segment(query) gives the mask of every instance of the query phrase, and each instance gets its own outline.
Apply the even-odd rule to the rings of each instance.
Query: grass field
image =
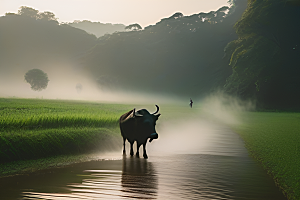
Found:
[[[244,140],[247,148],[251,155],[260,162],[267,171],[274,179],[278,185],[286,194],[289,199],[300,199],[300,113],[288,113],[266,112],[250,112],[244,115],[243,120],[244,121],[243,125],[233,127],[233,130],[239,134]]]
[[[117,148],[122,148],[122,142],[118,122],[119,117],[135,107],[138,109],[143,108],[147,108],[150,112],[154,112],[157,108],[153,105],[108,104],[96,102],[57,100],[29,99],[7,98],[0,98],[0,177],[14,174],[31,172],[62,165],[84,161],[91,160],[91,152],[96,151],[114,150]],[[177,113],[186,111],[186,106],[178,107],[174,110],[173,106],[167,105],[160,108],[163,113],[164,120],[181,118]]]
[[[20,160],[33,159],[56,155],[76,153],[83,153],[95,149],[101,149],[101,146],[112,136],[119,135],[118,119],[124,113],[133,108],[129,105],[113,104],[108,104],[93,102],[70,101],[60,100],[24,99],[7,99],[1,98],[0,103],[0,163],[11,161]]]

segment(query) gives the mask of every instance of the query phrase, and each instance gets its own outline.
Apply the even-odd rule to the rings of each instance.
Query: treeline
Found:
[[[296,0],[289,0],[283,1],[279,0],[271,1],[260,1],[250,0],[247,9],[240,20],[236,23],[234,27],[238,35],[238,39],[231,42],[225,47],[226,59],[232,68],[233,72],[228,79],[224,87],[227,92],[233,94],[246,98],[251,98],[256,99],[261,107],[266,108],[286,109],[287,108],[300,108],[299,104],[300,94],[300,19],[300,3]]]
[[[67,24],[59,24],[54,14],[50,12],[43,12],[27,7],[21,7],[18,13],[8,13],[0,18],[0,44],[0,66],[3,76],[12,72],[20,71],[24,74],[30,69],[36,68],[46,71],[63,67],[62,63],[69,62],[72,66],[80,71],[89,73],[92,80],[97,82],[101,88],[106,90],[119,89],[150,91],[164,94],[169,93],[194,97],[209,92],[214,88],[223,86],[227,77],[231,74],[231,69],[224,58],[224,47],[231,41],[237,38],[233,26],[246,8],[246,0],[240,0],[230,7],[224,7],[208,13],[200,13],[189,16],[184,16],[180,13],[176,13],[168,18],[163,19],[154,25],[125,32],[116,32],[112,34],[107,34],[99,38],[82,30],[73,27]],[[90,22],[82,22],[85,24]]]
[[[71,23],[66,23],[69,25],[73,27],[78,28],[84,30],[89,33],[93,34],[97,37],[103,36],[103,35],[107,34],[111,34],[115,32],[124,32],[126,26],[123,24],[113,24],[109,23],[93,22],[86,20],[81,20],[83,21],[77,20],[75,20],[75,21]]]
[[[223,89],[228,93],[242,97],[256,99],[260,106],[267,108],[294,108],[298,106],[300,79],[298,79],[300,58],[300,8],[297,0],[256,1],[252,0],[230,0],[231,7],[226,6],[214,11],[185,16],[181,13],[176,13],[168,18],[164,18],[154,25],[143,28],[137,24],[129,25],[131,31],[117,32],[99,37],[67,24],[60,24],[52,12],[40,12],[34,9],[26,7],[21,7],[18,13],[8,13],[0,18],[0,61],[1,75],[5,76],[6,71],[52,68],[61,67],[60,62],[69,62],[75,68],[85,72],[104,90],[137,90],[149,92],[168,94],[175,94],[188,97],[198,97],[217,89]],[[95,25],[95,23],[84,21],[76,23],[86,29]]]
[[[168,18],[163,19],[154,25],[148,26],[141,30],[135,29],[136,31],[115,33],[98,38],[96,46],[79,58],[80,61],[87,70],[103,89],[109,88],[122,89],[131,89],[161,93],[165,94],[168,93],[190,96],[198,96],[224,85],[227,77],[231,74],[232,70],[228,65],[228,61],[223,59],[225,46],[231,41],[237,39],[233,26],[240,18],[247,5],[247,1],[241,0],[233,3],[231,7],[226,6],[214,11],[207,13],[200,13],[189,16],[184,16],[180,13],[176,13]]]
[[[49,68],[63,67],[58,63],[67,62],[74,59],[74,58],[89,49],[94,45],[97,39],[94,35],[88,33],[80,29],[75,28],[65,24],[59,24],[54,14],[50,12],[40,12],[32,8],[22,6],[17,13],[6,13],[5,16],[0,17],[0,67],[2,76],[7,76],[6,72],[10,71],[19,71],[23,69],[42,68],[42,69]]]

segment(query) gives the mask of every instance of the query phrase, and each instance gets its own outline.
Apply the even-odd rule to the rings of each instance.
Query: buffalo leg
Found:
[[[123,137],[123,155],[126,155],[125,144],[126,139],[127,138]]]
[[[133,156],[134,155],[133,148],[133,143],[135,142],[130,142],[130,155]]]
[[[146,143],[147,142],[143,143],[143,156],[146,160],[148,157],[146,151]]]
[[[137,144],[137,148],[136,157],[139,157],[139,149],[141,145],[138,141]]]

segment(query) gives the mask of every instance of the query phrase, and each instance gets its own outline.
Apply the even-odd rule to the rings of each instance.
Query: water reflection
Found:
[[[121,199],[125,198],[134,199],[157,199],[158,180],[154,164],[145,159],[125,157],[121,160],[108,160],[85,163],[72,167],[64,169],[59,169],[55,170],[51,173],[46,173],[42,175],[34,175],[26,181],[28,185],[26,186],[25,180],[21,187],[19,188],[22,192],[21,199]],[[18,199],[16,198],[8,198],[11,199]]]
[[[149,162],[145,159],[129,158],[123,158],[122,177],[121,179],[122,191],[127,194],[126,196],[134,198],[143,199],[155,199],[157,195],[158,183],[157,177],[153,163]]]
[[[199,154],[175,154],[173,155],[152,155],[148,160],[129,157],[117,160],[107,160],[91,162],[79,164],[65,168],[52,170],[41,174],[34,174],[26,176],[0,179],[0,199],[10,200],[11,199],[223,199],[237,200],[241,199],[250,200],[277,200],[285,199],[272,180],[261,168],[248,157]]]
[[[31,174],[27,176],[0,179],[0,199],[8,200],[13,199],[164,199],[209,199],[222,200],[226,199],[235,200],[279,200],[286,199],[275,185],[273,180],[268,176],[261,166],[249,157],[242,141],[228,129],[218,126],[210,126],[206,123],[197,128],[191,129],[185,132],[185,127],[177,127],[174,134],[163,136],[153,144],[149,145],[149,151],[150,155],[148,160],[134,157],[121,157],[121,152],[109,158],[111,160],[102,160],[72,165],[66,168],[51,170],[38,174]]]

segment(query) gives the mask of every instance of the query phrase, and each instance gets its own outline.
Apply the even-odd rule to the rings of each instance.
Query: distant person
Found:
[[[192,106],[193,102],[191,98],[190,99],[190,103],[189,104],[192,109]]]

